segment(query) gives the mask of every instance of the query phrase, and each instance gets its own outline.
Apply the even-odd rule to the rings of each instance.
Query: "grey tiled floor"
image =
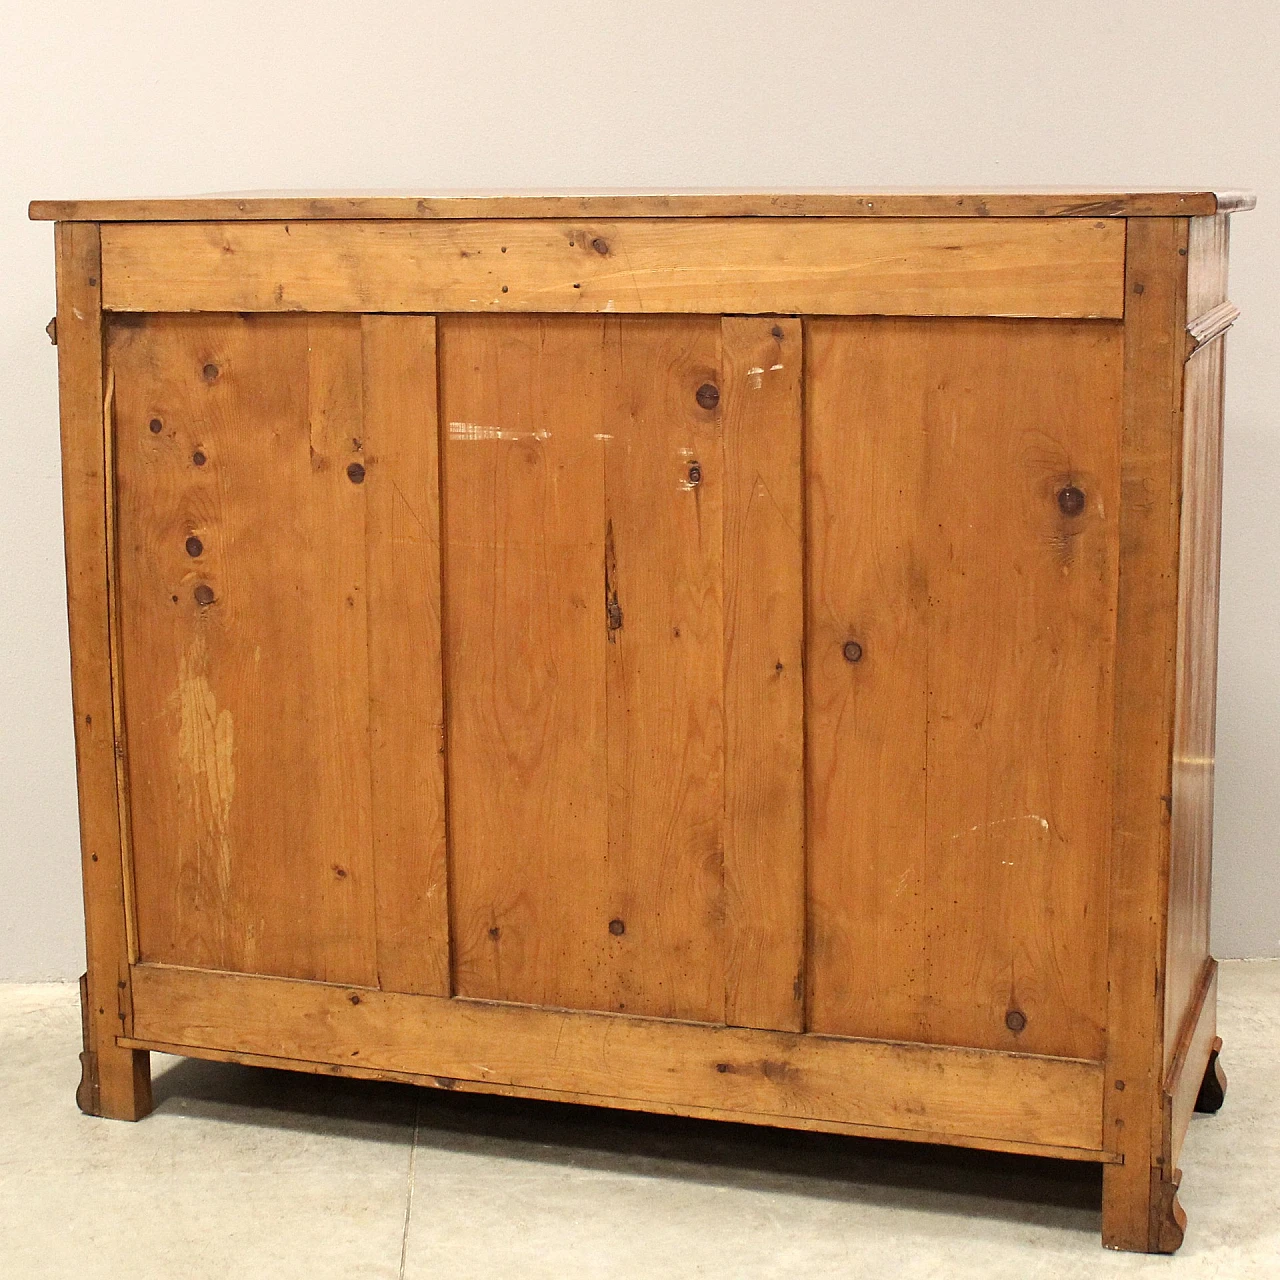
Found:
[[[79,1028],[76,991],[64,986],[0,986],[0,1277],[312,1279],[359,1277],[466,1278],[795,1277],[1089,1278],[1157,1274],[1224,1280],[1277,1280],[1280,1265],[1280,961],[1224,964],[1219,1014],[1231,1091],[1219,1117],[1195,1117],[1185,1148],[1182,1200],[1191,1219],[1186,1244],[1175,1260],[1108,1253],[1098,1245],[1100,1179],[1092,1166],[852,1140],[321,1078],[155,1056],[157,1113],[137,1126],[84,1118],[74,1108]]]

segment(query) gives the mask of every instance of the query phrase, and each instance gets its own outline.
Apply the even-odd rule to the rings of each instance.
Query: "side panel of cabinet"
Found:
[[[806,442],[808,547],[807,713],[810,929],[810,1030],[1100,1059],[1103,1051],[1110,723],[1116,591],[1122,333],[1110,322],[875,319],[814,320],[807,329]]]
[[[724,322],[717,317],[450,317],[441,320],[440,368],[444,440],[445,632],[452,907],[458,994],[475,998],[799,1029],[803,888],[798,637],[801,631],[799,325],[758,319]],[[757,765],[750,779],[726,770],[725,738]],[[781,466],[773,493],[756,479]],[[762,554],[770,557],[774,576],[754,572]]]
[[[440,671],[434,320],[422,317],[208,315],[117,318],[108,337],[118,522],[119,640],[124,689],[138,946],[145,961],[448,994]]]

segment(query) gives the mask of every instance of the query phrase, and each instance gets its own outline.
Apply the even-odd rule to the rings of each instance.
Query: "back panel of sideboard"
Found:
[[[138,956],[148,962],[545,1006],[1092,1059],[1103,1057],[1111,674],[1116,584],[1121,333],[1114,321],[871,317],[205,315],[114,316],[108,338],[118,522],[116,546]]]

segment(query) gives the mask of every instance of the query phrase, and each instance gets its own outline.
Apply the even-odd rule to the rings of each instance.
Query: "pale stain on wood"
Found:
[[[181,788],[190,795],[194,807],[193,822],[208,832],[220,850],[219,878],[226,889],[230,877],[229,820],[235,792],[234,725],[231,709],[218,707],[216,695],[208,679],[208,654],[203,632],[199,631],[183,656],[179,670],[177,688],[173,696],[178,712],[177,751],[189,786]]]

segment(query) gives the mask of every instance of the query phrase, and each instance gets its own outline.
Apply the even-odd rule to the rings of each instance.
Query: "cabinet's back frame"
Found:
[[[1107,1166],[1103,1236],[1118,1248],[1171,1248],[1180,1240],[1174,1164],[1215,1040],[1216,967],[1207,950],[1221,429],[1221,336],[1235,315],[1226,298],[1226,215],[1253,202],[1233,193],[933,194],[237,197],[182,201],[40,202],[31,215],[57,220],[59,354],[70,627],[88,939],[84,1108],[103,1115],[138,1116],[150,1108],[146,1050],[460,1088],[1096,1160]],[[461,1000],[139,963],[132,914],[119,656],[112,450],[103,326],[110,312],[214,311],[754,313],[1091,318],[1123,324],[1124,375],[1108,947],[1106,1053],[1101,1061],[777,1032]]]

